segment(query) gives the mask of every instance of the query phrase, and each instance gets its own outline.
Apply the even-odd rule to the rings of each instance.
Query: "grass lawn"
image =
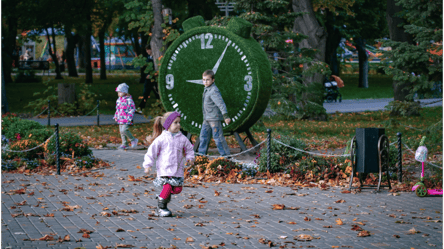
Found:
[[[100,80],[98,76],[94,76],[94,83],[92,84],[91,91],[100,95],[97,99],[101,100],[101,113],[106,114],[113,114],[115,111],[115,103],[117,96],[115,89],[118,84],[125,82],[130,86],[129,91],[138,106],[139,101],[138,97],[142,95],[143,85],[139,83],[139,76],[136,74],[123,74],[107,75],[108,80]],[[369,89],[358,88],[358,74],[345,74],[340,76],[344,81],[345,87],[340,89],[343,99],[389,98],[393,96],[392,81],[391,76],[371,74],[369,80]],[[12,83],[6,85],[6,92],[10,110],[15,113],[30,113],[33,109],[24,107],[30,102],[43,96],[34,96],[34,92],[42,92],[46,89],[43,83]],[[64,76],[63,80],[54,80],[54,76],[42,76],[43,82],[49,82],[50,85],[55,86],[59,83],[74,83],[79,84],[84,82],[84,75],[77,78]],[[77,94],[80,90],[79,87],[76,87]],[[155,97],[151,92],[151,100]]]
[[[391,76],[383,75],[378,75],[374,74],[369,76],[369,88],[359,88],[358,86],[359,74],[344,74],[340,76],[344,83],[345,87],[338,89],[342,95],[342,99],[368,99],[389,98],[393,98],[393,90],[392,83],[393,81]]]
[[[121,83],[126,82],[129,86],[129,93],[132,95],[137,107],[139,103],[138,97],[142,95],[143,89],[143,83],[139,83],[139,79],[138,75],[132,74],[127,75],[107,75],[108,80],[100,80],[98,76],[94,76],[93,84],[90,90],[99,95],[96,99],[101,100],[100,111],[104,114],[114,114],[115,110],[115,103],[117,99],[117,94],[114,89]],[[33,109],[24,107],[31,101],[42,97],[42,95],[34,96],[35,91],[42,93],[46,88],[43,83],[12,83],[6,85],[6,90],[9,107],[11,112],[18,113],[30,113]],[[47,76],[43,76],[43,82],[49,81],[50,85],[55,86],[59,83],[74,83],[79,84],[84,82],[84,75],[77,78],[64,76],[64,79],[60,80],[54,80],[54,76],[49,77]],[[76,86],[76,92],[80,92],[80,87]],[[151,98],[154,98],[154,94],[151,92]]]

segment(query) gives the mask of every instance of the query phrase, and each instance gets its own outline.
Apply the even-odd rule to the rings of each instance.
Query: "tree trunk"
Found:
[[[81,35],[79,35],[79,38],[77,43],[78,59],[78,65],[79,69],[85,69],[85,62],[84,45],[84,37]]]
[[[67,25],[65,25],[65,35],[67,43],[65,48],[65,52],[66,60],[68,71],[68,76],[73,77],[78,77],[75,60],[75,56],[74,54],[75,48],[78,38],[77,34],[73,36],[71,32],[71,27]]]
[[[148,55],[145,48],[148,42],[148,36],[144,35],[142,35],[141,37],[140,52],[139,50],[138,55],[141,54],[145,57],[146,57],[150,56]],[[145,75],[144,71],[146,67],[141,67],[140,70],[140,78],[139,83],[144,83],[145,81]]]
[[[326,41],[326,45],[325,62],[329,65],[333,75],[335,75],[339,76],[340,70],[340,66],[338,62],[337,55],[337,50],[339,46],[339,44],[341,40],[341,36],[340,31],[336,28],[330,22],[326,22],[326,30],[328,34],[327,40]],[[327,10],[327,20],[329,20],[329,17],[334,20],[334,16],[331,12]]]
[[[87,23],[85,32],[83,36],[83,49],[84,53],[85,73],[85,83],[93,83],[93,79],[91,61],[91,37],[92,33],[91,20],[91,15],[88,13],[86,16]]]
[[[59,83],[58,86],[58,104],[69,103],[69,104],[73,104],[75,101],[75,83]]]
[[[5,81],[4,74],[4,70],[2,70],[2,85],[1,94],[2,98],[1,102],[2,106],[2,114],[7,114],[5,113],[9,112],[9,106],[7,100],[5,88]]]
[[[159,64],[158,66],[159,62],[158,58],[164,55],[164,51],[162,51],[163,41],[163,36],[161,24],[163,23],[162,10],[162,0],[151,0],[152,4],[154,20],[154,24],[153,26],[151,40],[150,44],[152,49],[152,53],[154,65],[155,70],[158,71],[159,69]]]
[[[16,49],[16,41],[18,22],[18,17],[14,14],[18,3],[18,1],[8,1],[7,4],[11,4],[10,8],[11,12],[10,12],[6,21],[6,25],[2,25],[2,36],[4,39],[2,42],[2,73],[5,83],[12,83],[13,81],[11,76],[12,70],[12,63],[14,50]],[[3,7],[3,1],[2,4]],[[2,10],[5,11],[5,9]]]
[[[104,43],[105,39],[105,28],[102,28],[99,33],[99,39],[100,57],[100,79],[105,80],[107,79],[106,72],[106,68],[105,51],[105,47]]]
[[[386,17],[389,29],[390,39],[394,41],[407,42],[413,45],[413,41],[412,36],[405,32],[404,28],[400,26],[404,21],[400,17],[394,16],[398,13],[402,11],[402,7],[395,4],[396,0],[387,0],[387,6]],[[407,100],[406,96],[410,93],[413,83],[407,82],[393,81],[394,100],[403,101]],[[411,101],[414,99],[408,99]]]
[[[52,34],[52,42],[49,35],[49,30],[50,29],[46,28],[46,35],[48,42],[48,50],[51,57],[52,58],[56,68],[56,75],[55,79],[63,79],[63,78],[60,71],[60,67],[56,53],[57,51],[55,35],[55,31],[53,27],[54,26],[51,26]],[[54,52],[52,48],[52,46],[54,48]]]
[[[358,87],[361,88],[367,88],[369,87],[368,82],[368,57],[369,57],[365,48],[365,39],[359,37],[359,38],[354,39],[356,40],[356,47],[358,52],[359,66],[359,78]]]
[[[299,43],[299,48],[308,48],[313,49],[317,52],[313,61],[325,62],[325,57],[327,33],[316,19],[311,0],[292,0],[293,12],[300,12],[309,13],[295,18],[293,30],[296,33],[300,33],[308,36],[309,37]],[[303,94],[301,102],[296,104],[299,104],[303,109],[307,102],[313,102],[323,106],[323,99],[321,93],[321,92],[314,91],[316,92],[307,92]],[[322,74],[315,74],[311,76],[304,76],[303,81],[304,85],[316,84],[320,86],[323,84],[323,78]],[[326,120],[326,116],[318,117],[306,117],[310,119],[315,119]],[[304,70],[308,67],[305,63]]]

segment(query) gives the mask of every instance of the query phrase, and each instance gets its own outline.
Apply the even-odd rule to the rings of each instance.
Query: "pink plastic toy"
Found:
[[[424,176],[424,162],[425,162],[427,158],[427,154],[428,150],[427,149],[424,145],[424,142],[426,137],[424,135],[421,140],[420,145],[416,151],[415,155],[415,159],[420,162],[422,163],[422,165],[421,180],[414,185],[412,189],[412,191],[416,191],[415,192],[418,197],[424,197],[428,195],[430,196],[433,195],[443,195],[443,190],[441,189],[429,189],[428,191],[424,184],[423,180]]]

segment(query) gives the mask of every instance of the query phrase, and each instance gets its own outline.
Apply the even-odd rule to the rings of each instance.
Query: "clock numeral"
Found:
[[[204,34],[206,35],[202,34],[199,36],[201,40],[201,49],[211,49],[213,48],[213,44],[212,46],[211,44],[213,37],[214,36],[210,33],[208,33]],[[207,43],[205,45],[205,39],[208,39]]]
[[[244,86],[244,90],[248,92],[252,90],[252,76],[248,75],[247,74],[244,78],[244,79],[246,82]]]
[[[167,83],[166,87],[168,90],[172,90],[174,87],[174,76],[171,74],[167,74],[166,77],[166,85]]]

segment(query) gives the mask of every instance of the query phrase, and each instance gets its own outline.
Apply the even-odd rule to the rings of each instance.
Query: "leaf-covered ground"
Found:
[[[272,137],[278,139],[285,137],[294,137],[305,142],[306,146],[305,150],[325,153],[342,154],[345,148],[355,133],[356,128],[378,127],[383,128],[391,143],[397,141],[397,133],[402,132],[402,143],[415,151],[422,136],[427,136],[426,146],[429,150],[429,161],[442,167],[442,107],[434,107],[432,108],[423,108],[420,117],[401,117],[391,118],[387,111],[352,113],[337,113],[329,116],[329,121],[307,121],[288,119],[281,117],[264,117],[251,128],[251,132],[258,142],[266,140],[268,128],[272,130]],[[317,172],[313,175],[307,174],[297,176],[280,173],[264,176],[269,180],[274,180],[279,186],[281,182],[305,185],[313,181],[317,182],[322,181],[330,185],[346,185],[349,181],[350,169],[338,166],[349,162],[345,161],[336,161],[338,167],[334,167],[329,171],[328,169]],[[96,148],[107,148],[111,145],[118,146],[121,142],[117,124],[97,127],[63,127],[61,132],[69,130],[78,133],[89,146]],[[403,167],[409,169],[408,165],[412,166],[410,170],[403,172],[405,185],[398,185],[398,190],[406,190],[417,181],[417,171],[419,164],[414,158],[414,155],[403,146]],[[152,133],[152,123],[146,124],[137,124],[130,128],[134,136],[139,139],[139,148],[146,149],[148,145],[144,138]],[[429,174],[426,180],[427,186],[442,187],[442,170],[426,169]],[[204,179],[199,179],[199,181],[215,182],[220,181],[225,182],[226,179],[222,179],[210,174]],[[226,138],[230,147],[234,149],[239,147],[234,137],[230,136]],[[375,183],[378,179],[371,173],[365,183]],[[261,180],[251,180],[251,183],[261,183]],[[213,140],[209,147],[216,147]],[[329,177],[322,177],[326,173],[330,173]],[[246,139],[248,147],[252,145]],[[246,137],[241,134],[242,140]],[[245,179],[236,178],[245,182]],[[412,172],[412,167],[417,170]],[[331,177],[332,173],[336,177]]]

